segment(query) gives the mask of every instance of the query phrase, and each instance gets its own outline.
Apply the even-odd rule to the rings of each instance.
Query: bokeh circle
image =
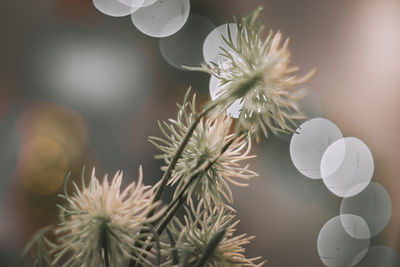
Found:
[[[305,122],[300,125],[292,136],[290,143],[290,155],[293,163],[299,172],[308,177],[314,179],[320,179],[321,175],[320,166],[322,157],[327,148],[335,141],[343,137],[343,136],[339,128],[329,120],[321,118],[315,118]]]
[[[374,170],[374,162],[371,152],[365,143],[358,139],[353,137],[347,137],[338,140],[331,144],[324,153],[321,160],[321,175],[324,183],[331,192],[340,197],[348,197],[353,196],[361,192],[368,184],[372,178]]]

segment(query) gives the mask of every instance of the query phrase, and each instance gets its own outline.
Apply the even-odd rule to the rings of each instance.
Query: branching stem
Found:
[[[178,209],[185,201],[188,195],[187,193],[187,189],[194,181],[211,167],[236,139],[240,135],[236,133],[235,138],[233,138],[223,146],[219,155],[212,159],[205,162],[194,172],[193,172],[185,186],[184,186],[180,192],[168,206],[165,212],[161,218],[160,222],[156,228],[158,235],[161,235],[162,233],[173,217]],[[149,244],[145,249],[146,251],[150,251],[153,245]],[[154,241],[154,237],[150,241],[150,243]],[[137,265],[132,265],[135,266]]]
[[[157,190],[155,194],[154,201],[155,202],[161,199],[166,187],[166,185],[171,176],[172,172],[176,165],[193,133],[201,119],[205,116],[213,109],[218,105],[215,101],[214,104],[211,105],[206,108],[203,112],[196,116],[196,118],[187,132],[184,138],[180,144],[171,161],[163,175],[161,179],[161,183]],[[150,216],[152,215],[151,213]]]
[[[214,102],[204,109],[200,114],[196,116],[196,118],[190,127],[181,143],[180,144],[172,159],[163,175],[161,179],[161,183],[158,187],[153,200],[153,203],[159,201],[164,193],[167,183],[171,176],[172,172],[174,169],[185,148],[193,133],[202,118],[206,116],[212,110],[217,107],[218,103]],[[154,209],[147,214],[146,218],[150,217],[155,213]],[[129,265],[131,267],[135,267],[137,263],[131,261]],[[159,220],[154,223],[154,224],[158,224]],[[137,242],[134,247],[138,246]],[[167,208],[170,209],[170,207]]]

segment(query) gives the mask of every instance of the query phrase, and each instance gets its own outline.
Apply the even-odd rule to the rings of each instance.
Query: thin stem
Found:
[[[157,228],[157,233],[160,235],[169,223],[175,214],[178,209],[185,201],[188,195],[186,194],[184,195],[182,195],[182,196],[171,208],[160,223]]]
[[[214,102],[206,108],[203,112],[196,116],[195,122],[193,122],[179,146],[161,179],[161,183],[157,188],[153,202],[154,203],[160,200],[165,191],[167,183],[171,176],[172,172],[176,165],[193,133],[201,119],[205,116],[212,110],[217,107],[218,103]],[[151,210],[146,216],[146,218],[150,218],[154,214],[155,210]],[[130,267],[135,267],[136,263],[132,260],[129,264]],[[134,246],[136,247],[140,245],[136,242]],[[160,221],[158,220],[153,223],[156,224]],[[143,233],[143,231],[140,232]]]
[[[104,261],[105,267],[110,267],[109,251],[108,246],[109,240],[108,233],[108,229],[107,222],[103,222],[100,227],[100,241],[99,239],[100,246],[100,250],[104,250],[102,251],[104,254]]]
[[[179,198],[178,200],[173,206],[169,205],[168,209],[169,209],[168,213],[161,217],[163,218],[156,230],[157,234],[160,235],[169,223],[175,214],[179,207],[183,204],[187,197],[187,194],[185,194],[185,195]],[[150,244],[149,243],[145,249],[146,251],[150,251],[151,250],[153,246]],[[150,241],[150,243],[154,241],[154,239],[153,237]],[[138,266],[141,266],[141,264],[137,262]],[[132,266],[136,266],[136,263],[135,265]]]
[[[200,259],[199,259],[194,267],[201,267],[205,266],[214,253],[220,242],[221,242],[225,235],[226,231],[225,229],[222,230],[216,233],[207,245]]]
[[[155,194],[154,201],[155,202],[161,199],[162,196],[165,190],[166,185],[168,181],[171,176],[172,172],[176,165],[176,164],[180,157],[189,140],[201,119],[217,106],[217,105],[216,101],[215,103],[206,108],[203,112],[196,116],[196,119],[192,124],[181,143],[180,144],[171,161],[167,169],[164,173],[161,179],[161,183],[157,190]],[[151,213],[149,217],[152,215]]]
[[[172,247],[171,254],[172,265],[178,265],[179,263],[179,258],[178,251],[176,247],[176,242],[171,232],[167,227],[166,230],[170,243],[171,249]]]
[[[107,248],[107,244],[104,248],[104,257],[105,267],[110,267],[109,258],[108,250]]]
[[[190,177],[188,182],[173,201],[168,205],[167,209],[161,218],[161,220],[156,229],[157,232],[160,236],[173,217],[178,209],[184,202],[188,196],[187,191],[186,193],[187,188],[191,185],[194,180],[204,172],[208,171],[208,170],[219,158],[228,148],[235,140],[239,136],[237,133],[234,138],[233,138],[222,147],[221,151],[218,156],[211,160],[204,162],[198,170],[193,173]],[[151,243],[145,248],[146,252],[151,250],[152,246]],[[150,239],[150,243],[153,242],[154,238]],[[132,265],[136,267],[136,264]]]
[[[178,202],[180,202],[188,188],[197,177],[200,176],[201,173],[205,171],[204,169],[206,167],[204,167],[202,168],[201,168],[190,176],[189,180],[181,190],[179,193],[172,201],[168,206],[164,214],[159,218],[164,218],[165,214],[166,216],[170,210],[174,208],[175,204]],[[207,163],[206,161],[205,163]]]
[[[204,162],[197,170],[193,172],[191,176],[190,175],[189,180],[184,186],[179,193],[173,200],[169,205],[163,216],[160,217],[163,218],[169,211],[169,210],[173,208],[175,204],[176,203],[182,199],[189,186],[193,183],[194,180],[204,172],[208,171],[209,169],[220,157],[236,139],[237,136],[239,136],[237,133],[234,138],[233,138],[223,146],[218,156],[216,156],[213,160]]]

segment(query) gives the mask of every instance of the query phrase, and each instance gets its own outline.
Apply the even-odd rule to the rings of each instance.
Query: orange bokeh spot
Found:
[[[82,157],[85,150],[87,134],[86,126],[79,114],[67,108],[54,104],[37,104],[30,108],[24,113],[19,122],[19,129],[22,146],[20,150],[17,168],[17,174],[22,184],[28,189],[33,192],[41,194],[49,194],[59,189],[63,182],[66,173],[73,168]]]
[[[18,164],[19,176],[22,183],[29,189],[34,192],[42,194],[48,194],[57,190],[63,183],[64,177],[68,170],[69,164],[68,157],[64,149],[56,140],[46,137],[36,136],[26,142],[22,147],[20,151]]]

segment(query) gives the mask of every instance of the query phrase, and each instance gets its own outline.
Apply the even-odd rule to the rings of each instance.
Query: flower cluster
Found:
[[[171,224],[170,230],[176,238],[176,249],[180,259],[186,259],[186,266],[193,266],[197,263],[207,250],[207,245],[212,244],[215,236],[224,231],[224,234],[214,249],[213,253],[209,257],[206,266],[212,267],[245,266],[262,266],[265,262],[257,263],[262,257],[257,257],[248,259],[243,254],[245,251],[243,245],[247,244],[255,237],[244,234],[234,236],[239,221],[234,221],[234,215],[231,209],[227,210],[224,206],[216,206],[212,208],[204,206],[201,200],[196,208],[192,204],[190,210],[186,207],[186,213],[183,224],[177,217]]]
[[[198,124],[188,142],[181,156],[176,165],[168,184],[172,185],[177,184],[176,195],[189,183],[190,175],[204,164],[208,162],[212,163],[210,167],[202,173],[193,181],[187,190],[190,200],[193,194],[197,197],[219,203],[225,200],[232,203],[232,194],[228,182],[235,185],[242,186],[246,186],[246,181],[258,174],[250,170],[248,165],[239,164],[240,162],[255,157],[249,154],[251,147],[251,139],[244,136],[238,136],[230,131],[232,124],[232,119],[227,116],[219,116],[214,119],[207,119],[203,118]],[[162,169],[165,171],[173,158],[176,150],[179,145],[185,137],[196,118],[195,107],[195,95],[190,103],[186,95],[183,105],[179,106],[179,112],[176,120],[169,120],[170,124],[165,122],[163,126],[160,124],[161,131],[163,132],[165,139],[154,137],[150,137],[150,141],[159,149],[163,152],[158,158],[164,159],[166,164]],[[224,146],[229,143],[230,144],[225,150]]]
[[[54,231],[57,239],[54,244],[46,238],[36,239],[37,263],[46,266],[58,264],[69,266],[153,266],[156,260],[158,266],[233,266],[261,266],[260,257],[247,259],[244,255],[244,246],[255,237],[244,234],[235,235],[235,228],[239,221],[235,221],[235,210],[229,206],[233,201],[230,185],[246,186],[249,179],[257,176],[244,161],[254,157],[250,155],[252,134],[258,138],[261,132],[267,137],[268,132],[293,131],[295,120],[302,117],[297,105],[299,96],[296,87],[312,77],[313,71],[299,79],[293,74],[298,68],[291,67],[287,39],[281,46],[282,34],[270,32],[266,39],[262,40],[263,27],[258,19],[260,8],[244,19],[236,19],[238,32],[235,38],[228,27],[228,37],[222,37],[230,49],[223,49],[218,62],[202,66],[201,70],[215,76],[222,87],[216,101],[207,103],[200,113],[196,113],[195,96],[189,100],[190,89],[179,107],[177,118],[159,124],[163,137],[149,137],[150,141],[162,152],[156,157],[165,160],[164,173],[156,187],[144,186],[142,169],[140,167],[138,181],[130,184],[121,193],[122,173],[117,172],[110,183],[106,175],[101,184],[93,172],[88,186],[82,181],[82,190],[73,182],[75,190],[72,195],[64,194],[66,205],[60,205],[60,222]],[[175,188],[173,199],[165,209],[160,208],[160,200],[168,185]],[[237,121],[224,113],[235,101],[240,101],[241,111]],[[178,209],[184,205],[186,199],[187,206],[183,222],[175,216]],[[165,244],[163,235],[166,228],[170,242]],[[161,263],[162,254],[167,262]],[[157,256],[153,250],[157,245]]]
[[[236,19],[238,32],[237,39],[233,37],[228,25],[228,36],[223,38],[229,49],[222,49],[218,62],[207,65],[203,65],[201,70],[207,72],[216,77],[221,85],[225,85],[220,92],[217,100],[222,108],[227,109],[235,100],[240,99],[242,108],[237,124],[238,128],[249,129],[258,136],[261,131],[267,137],[268,129],[274,133],[281,131],[286,132],[291,132],[296,128],[295,120],[303,118],[297,104],[302,95],[301,91],[295,90],[297,86],[305,82],[315,73],[314,69],[303,77],[299,78],[293,74],[299,68],[290,66],[290,54],[288,50],[289,38],[281,45],[282,36],[280,32],[275,33],[271,32],[263,41],[262,34],[264,27],[258,19],[261,9],[258,9],[244,19]]]
[[[101,185],[95,175],[94,170],[88,187],[84,186],[81,191],[74,182],[75,191],[72,196],[64,195],[67,202],[67,207],[60,206],[61,212],[60,216],[61,222],[55,230],[55,233],[58,237],[58,245],[53,245],[51,251],[55,256],[54,263],[63,262],[64,255],[70,255],[69,259],[62,266],[103,266],[103,262],[108,262],[110,266],[123,266],[129,258],[149,264],[147,260],[139,255],[143,253],[148,256],[153,256],[149,253],[133,245],[142,239],[140,233],[147,225],[162,215],[163,209],[157,212],[148,219],[146,215],[160,206],[159,202],[153,203],[153,189],[149,186],[144,186],[142,182],[143,178],[142,168],[139,168],[139,181],[131,183],[121,194],[120,189],[122,181],[122,172],[117,172],[110,184],[106,175]]]

